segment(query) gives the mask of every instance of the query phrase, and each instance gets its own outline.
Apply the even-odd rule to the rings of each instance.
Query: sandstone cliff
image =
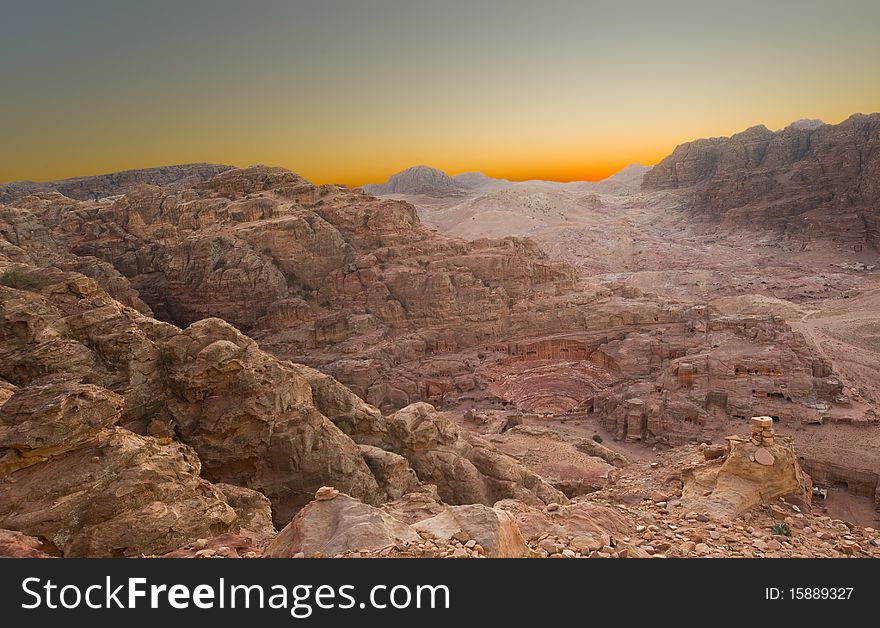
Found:
[[[875,248],[880,244],[877,207],[880,195],[880,114],[857,114],[836,125],[818,124],[814,121],[795,123],[775,133],[759,125],[727,138],[704,139],[682,144],[644,176],[643,190],[685,189],[691,197],[693,210],[703,216],[735,227],[776,228],[795,240],[807,240],[829,236],[853,246],[869,245]]]

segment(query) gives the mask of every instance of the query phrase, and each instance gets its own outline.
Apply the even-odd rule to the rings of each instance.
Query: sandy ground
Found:
[[[827,497],[823,504],[821,500],[816,500],[813,505],[815,510],[819,510],[833,518],[849,522],[864,527],[876,528],[880,527],[880,514],[874,507],[873,501],[866,497],[852,495],[844,489],[836,487],[829,487]]]

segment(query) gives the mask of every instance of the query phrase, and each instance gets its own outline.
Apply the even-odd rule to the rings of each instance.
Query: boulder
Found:
[[[214,485],[222,494],[228,504],[235,510],[237,517],[236,525],[239,529],[239,535],[260,539],[267,539],[273,535],[275,531],[272,518],[271,502],[260,492],[240,486],[222,483]]]
[[[412,528],[383,511],[344,494],[326,501],[313,501],[300,510],[272,541],[266,549],[265,556],[272,558],[290,558],[301,552],[307,556],[322,555],[332,555],[350,551],[376,551],[386,548],[392,548],[417,542],[421,539]]]
[[[513,558],[528,557],[531,552],[522,535],[513,516],[509,513],[480,504],[452,506],[435,516],[418,522],[412,525],[413,529],[431,538],[447,541],[454,539],[467,541],[471,539],[484,548],[487,557],[504,558]]]
[[[384,492],[386,499],[394,500],[416,489],[420,485],[419,480],[406,459],[401,455],[368,445],[358,445],[364,460],[378,483],[380,489]]]
[[[0,557],[19,558],[48,558],[52,557],[41,550],[43,545],[41,541],[35,537],[29,536],[17,531],[0,529]]]
[[[609,545],[613,537],[629,536],[635,526],[630,517],[620,510],[604,505],[591,502],[581,498],[572,501],[551,512],[536,508],[515,500],[503,500],[496,503],[495,508],[507,511],[515,518],[524,537],[528,541],[533,542],[547,534],[562,538],[571,538],[584,537],[601,541],[603,546]]]
[[[154,439],[137,435],[119,427],[105,429],[85,444],[7,474],[0,479],[0,527],[18,530],[45,540],[46,544],[65,556],[107,557],[165,553],[201,537],[210,537],[235,529],[237,518],[235,510],[228,505],[220,491],[199,476],[199,460],[191,448],[180,444],[161,445]]]
[[[427,519],[443,512],[449,507],[440,500],[436,486],[427,484],[420,486],[417,490],[407,493],[399,498],[382,505],[382,509],[401,521],[410,524]]]

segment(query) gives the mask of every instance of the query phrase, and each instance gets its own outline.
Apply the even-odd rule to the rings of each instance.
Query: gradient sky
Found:
[[[260,0],[0,1],[0,180],[41,180],[176,163],[203,161],[244,165],[262,163],[287,167],[314,181],[358,184],[384,180],[389,174],[414,164],[428,164],[453,173],[472,170],[510,179],[598,179],[634,162],[656,163],[679,143],[699,137],[726,135],[762,122],[773,130],[806,116],[836,123],[855,112],[880,112],[880,4],[879,0],[682,2],[459,0]]]

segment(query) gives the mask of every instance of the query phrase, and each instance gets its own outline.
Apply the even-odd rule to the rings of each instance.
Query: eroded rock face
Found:
[[[166,552],[202,536],[211,536],[238,528],[235,513],[219,490],[200,477],[200,461],[190,447],[138,435],[114,425],[121,419],[124,398],[106,389],[57,377],[19,388],[0,408],[0,526],[45,539],[48,547],[66,556],[125,556]]]
[[[131,170],[101,175],[81,177],[45,182],[20,181],[0,185],[0,202],[7,203],[38,192],[56,191],[72,199],[89,200],[126,193],[135,186],[140,184],[163,185],[191,184],[206,180],[230,168],[230,166],[207,164],[185,164],[152,168]]]
[[[310,384],[316,407],[359,444],[374,474],[390,499],[395,499],[413,488],[407,468],[411,468],[421,482],[436,484],[443,500],[453,504],[481,503],[490,505],[499,499],[515,497],[531,504],[565,500],[561,494],[537,474],[501,452],[491,443],[477,435],[461,429],[452,421],[427,403],[413,404],[387,417],[363,401],[334,379],[313,369],[297,366]],[[404,460],[397,459],[388,452],[402,456]],[[389,486],[388,477],[395,478]]]
[[[121,303],[148,315],[152,314],[150,308],[143,302],[127,280],[108,262],[86,255],[80,256],[71,252],[65,237],[49,228],[38,215],[60,216],[78,205],[75,201],[56,193],[47,193],[18,200],[16,208],[0,206],[0,255],[5,261],[39,267],[51,265],[63,270],[78,272],[93,279],[109,294]],[[13,273],[12,280],[6,283],[15,283],[27,280],[27,269],[12,266],[4,271]]]
[[[405,457],[379,448],[366,445],[359,445],[360,450],[363,457],[383,493],[386,500],[394,500],[418,488],[420,481]]]
[[[299,511],[290,522],[273,540],[266,549],[265,556],[272,558],[289,558],[301,553],[307,556],[336,554],[348,551],[373,551],[405,545],[418,541],[419,537],[412,528],[379,509],[363,503],[347,495],[341,494],[331,500],[313,501]]]
[[[228,504],[235,510],[237,517],[236,525],[239,535],[254,540],[265,542],[273,535],[275,531],[272,519],[271,503],[267,497],[258,491],[239,486],[221,483],[213,485],[220,491]]]
[[[537,323],[518,305],[542,295],[570,292],[575,278],[573,269],[549,260],[532,242],[510,238],[469,243],[436,235],[421,224],[412,205],[334,186],[315,186],[287,170],[272,168],[231,169],[202,184],[175,186],[141,185],[114,200],[84,203],[28,197],[14,201],[17,207],[26,208],[50,236],[63,239],[72,254],[107,262],[126,279],[159,318],[182,326],[210,316],[220,317],[259,340],[273,354],[307,361],[336,377],[374,405],[389,410],[431,397],[436,378],[419,376],[411,363],[459,348],[475,347],[513,327],[531,327]],[[463,379],[455,387],[467,388]]]
[[[171,356],[168,371],[169,388],[172,392],[167,401],[167,408],[174,422],[177,438],[195,448],[201,458],[206,476],[214,481],[242,485],[262,491],[273,502],[275,522],[280,524],[308,501],[316,488],[331,482],[358,498],[375,503],[379,498],[379,489],[356,445],[314,407],[309,384],[289,364],[278,361],[259,349],[256,343],[219,319],[206,319],[195,323],[164,345]]]
[[[733,226],[782,230],[789,238],[806,241],[829,236],[853,245],[878,246],[876,203],[880,197],[880,160],[877,149],[880,144],[880,115],[855,114],[838,125],[795,124],[775,133],[759,125],[729,138],[713,138],[682,144],[644,176],[643,189],[689,189],[693,195],[693,210]]]
[[[111,426],[119,420],[123,404],[120,396],[100,387],[61,380],[41,385],[31,386],[20,390],[0,407],[0,475],[4,475],[40,462],[80,446],[92,439],[103,429]]]
[[[536,426],[517,426],[501,434],[486,436],[489,441],[502,452],[513,457],[570,498],[595,491],[613,481],[616,476],[616,468],[600,457],[587,453],[576,443],[568,443],[554,431]],[[598,448],[602,446],[589,441]]]
[[[565,501],[565,496],[535,473],[525,468],[512,458],[501,453],[479,435],[461,430],[453,422],[439,413],[430,404],[418,403],[409,406],[388,417],[390,438],[393,444],[392,449],[407,458],[421,481],[437,485],[441,499],[451,504],[466,504],[479,503],[490,505],[501,499],[512,498],[536,505]]]
[[[46,461],[6,474],[0,480],[0,526],[44,538],[66,556],[134,556],[146,553],[165,553],[200,537],[212,536],[232,529],[237,517],[219,491],[199,476],[199,461],[192,449],[180,444],[161,445],[154,439],[137,435],[121,428],[107,428],[83,445],[52,457]]]
[[[274,522],[280,526],[305,504],[318,487],[329,483],[370,504],[395,497],[418,484],[406,469],[413,468],[421,482],[437,482],[443,497],[452,503],[491,503],[503,497],[515,497],[534,504],[564,499],[557,490],[477,436],[464,433],[426,404],[387,418],[332,379],[311,369],[279,361],[259,349],[255,342],[219,319],[203,319],[183,331],[146,317],[108,297],[93,281],[71,272],[27,267],[28,288],[0,287],[6,296],[0,309],[0,333],[6,339],[0,375],[12,384],[26,387],[48,376],[64,376],[67,387],[85,396],[92,390],[83,380],[108,389],[110,410],[121,412],[120,425],[163,442],[176,440],[194,448],[201,462],[201,472],[208,480],[260,490],[272,501]],[[30,427],[26,420],[7,436],[22,449],[52,449],[51,420]],[[92,428],[107,427],[101,413],[95,411],[74,430],[63,434],[66,448],[90,436]],[[381,447],[369,457],[375,468],[373,473],[352,438],[362,444]],[[16,453],[3,459],[3,465],[22,465],[23,455]],[[103,406],[94,398],[90,403],[98,410]],[[69,400],[71,414],[80,407]]]
[[[261,352],[255,343],[218,319],[203,320],[184,331],[148,318],[116,302],[85,276],[49,269],[27,268],[28,290],[0,286],[4,298],[0,307],[0,334],[4,339],[0,376],[22,387],[54,373],[76,382],[86,380],[112,390],[124,400],[120,424],[140,433],[175,438],[196,448],[208,479],[260,489],[273,501],[279,523],[288,519],[322,483],[332,482],[368,501],[377,501],[379,490],[356,446],[313,406],[310,386],[293,367]],[[100,422],[98,413],[89,419]]]
[[[51,556],[41,551],[42,544],[40,540],[34,537],[28,536],[17,531],[7,530],[0,530],[0,557],[17,558],[47,558]]]

